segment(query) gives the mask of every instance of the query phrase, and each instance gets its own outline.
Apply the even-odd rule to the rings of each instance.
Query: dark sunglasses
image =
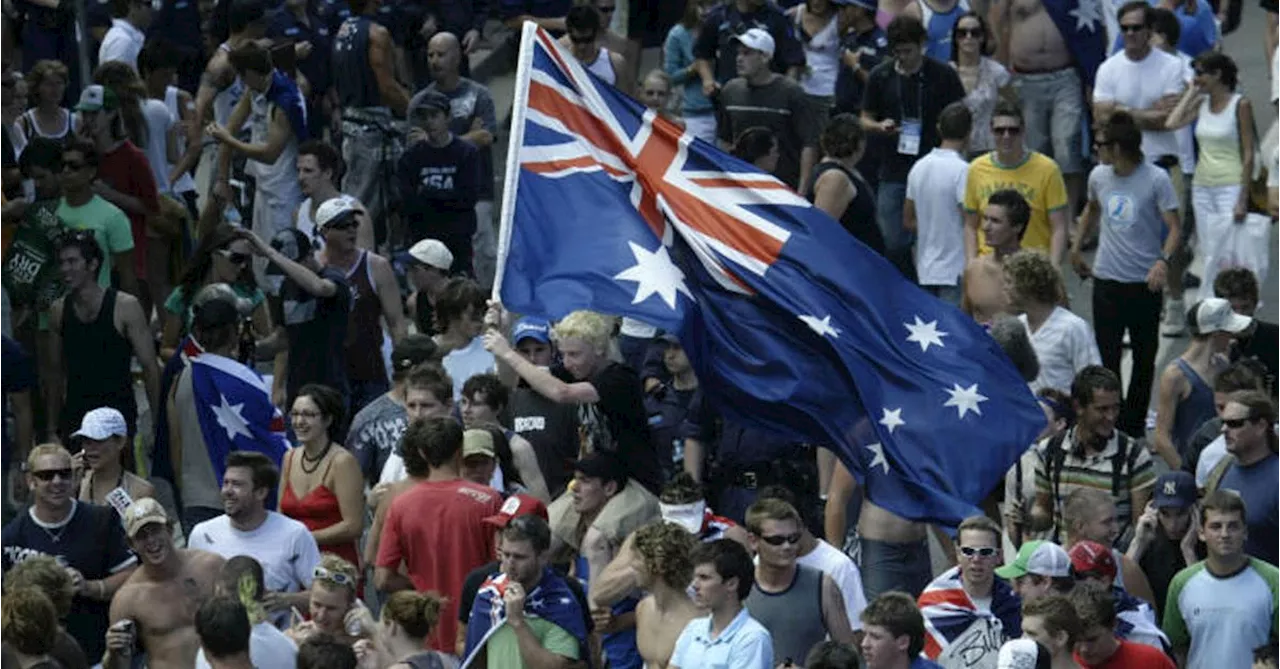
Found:
[[[1248,423],[1253,418],[1249,417],[1242,417],[1244,418],[1230,419],[1223,419],[1222,424],[1226,427],[1232,429],[1239,429]]]
[[[572,43],[578,45],[585,45],[590,44],[597,39],[597,34],[594,33],[589,35],[576,35],[570,32],[569,36]]]
[[[980,38],[985,37],[985,31],[981,28],[974,28],[970,29],[962,28],[957,28],[956,33],[957,37],[969,37]]]
[[[992,130],[993,135],[1015,136],[1021,133],[1022,127],[1006,126],[1001,127],[993,127]]]
[[[773,546],[780,546],[784,544],[798,544],[801,538],[801,533],[797,532],[789,535],[779,535],[761,536],[760,539],[766,543]]]
[[[67,480],[71,480],[73,473],[72,468],[65,468],[61,469],[54,469],[35,471],[30,473],[39,480],[45,482],[50,482],[57,477]]]
[[[1096,140],[1092,142],[1093,149],[1098,149],[1109,146],[1113,144],[1113,142],[1109,140]]]
[[[961,554],[968,558],[980,557],[981,558],[993,558],[997,553],[997,548],[993,547],[977,547],[963,546],[959,549]]]
[[[616,6],[607,6],[605,7],[597,7],[598,11],[603,14],[613,14],[616,10]]]
[[[1144,24],[1120,24],[1121,31],[1125,33],[1137,33],[1143,31],[1148,27]]]
[[[75,171],[89,167],[89,163],[82,162],[64,161],[62,165],[62,171]]]
[[[246,263],[250,260],[251,256],[247,254],[224,249],[219,252],[230,262],[237,265],[242,265]]]
[[[358,227],[358,222],[354,216],[347,216],[330,222],[324,226],[324,230],[348,230]]]

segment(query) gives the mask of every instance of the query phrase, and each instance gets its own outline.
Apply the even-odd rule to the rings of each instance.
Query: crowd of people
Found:
[[[27,668],[578,668],[1244,668],[1277,667],[1280,482],[1276,409],[1280,329],[1256,317],[1268,266],[1216,257],[1219,239],[1276,216],[1276,4],[1265,0],[1265,61],[1273,64],[1269,95],[1240,93],[1241,71],[1222,43],[1243,19],[1239,0],[1067,3],[1044,0],[531,0],[415,2],[411,0],[115,0],[87,3],[5,0],[2,67],[4,493],[0,635],[6,665]],[[686,132],[778,177],[921,288],[989,327],[1045,410],[1046,428],[972,517],[949,529],[901,517],[875,503],[831,445],[799,443],[721,417],[677,337],[637,320],[578,310],[554,322],[489,301],[498,269],[495,158],[507,136],[493,91],[470,75],[470,55],[529,20],[557,37],[566,57]],[[1066,272],[1091,280],[1091,305],[1071,304]],[[1161,340],[1186,349],[1157,370]]]

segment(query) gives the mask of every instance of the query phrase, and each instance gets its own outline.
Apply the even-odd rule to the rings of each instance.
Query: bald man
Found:
[[[437,91],[450,99],[450,131],[456,136],[477,146],[481,159],[481,184],[476,208],[477,224],[473,239],[473,264],[478,282],[487,289],[492,286],[496,265],[496,241],[494,214],[495,182],[492,152],[491,148],[497,132],[495,107],[492,96],[486,87],[460,74],[462,47],[457,37],[451,33],[442,32],[435,35],[428,42],[427,57],[433,83],[413,97],[409,105],[411,112],[422,100],[426,91]],[[410,134],[411,143],[421,138],[418,134]]]

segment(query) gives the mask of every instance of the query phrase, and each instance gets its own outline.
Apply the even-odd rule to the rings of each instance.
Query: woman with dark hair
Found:
[[[805,186],[804,193],[816,206],[840,222],[845,230],[878,253],[884,254],[884,240],[876,220],[876,202],[874,192],[855,167],[865,151],[866,139],[858,118],[851,114],[840,114],[833,118],[821,135],[820,143],[824,156],[815,167],[812,182]]]
[[[164,328],[161,341],[161,354],[166,360],[173,355],[184,334],[188,332],[192,318],[191,302],[202,287],[222,282],[231,285],[238,297],[248,301],[252,310],[253,331],[256,339],[266,337],[272,329],[264,294],[255,285],[250,267],[253,251],[251,244],[237,235],[236,229],[223,223],[204,237],[188,262],[186,272],[164,302]]]
[[[834,103],[835,85],[843,49],[838,23],[838,6],[830,0],[807,0],[786,11],[794,19],[796,33],[804,49],[806,66],[800,82],[807,98],[813,106],[815,118],[819,121],[819,131],[825,127]]]
[[[771,129],[759,126],[743,130],[737,137],[731,150],[731,154],[740,159],[752,164],[764,172],[772,174],[776,168],[780,155],[777,139]]]
[[[1204,234],[1196,234],[1202,249],[1197,255],[1204,257],[1211,223],[1229,216],[1239,224],[1249,210],[1249,187],[1257,167],[1255,149],[1258,143],[1251,101],[1237,92],[1238,70],[1236,63],[1227,54],[1213,51],[1198,56],[1194,62],[1195,79],[1167,119],[1166,126],[1173,130],[1195,122],[1194,134],[1199,153],[1192,179],[1191,197],[1195,218]],[[1213,276],[1206,276],[1201,284],[1200,299],[1212,297]]]
[[[280,512],[308,526],[322,552],[334,553],[355,565],[360,565],[358,543],[363,527],[364,511],[363,476],[356,458],[334,440],[345,430],[346,399],[329,386],[311,384],[302,387],[292,406],[290,418],[298,446],[285,454],[282,466],[282,480],[278,490]]]
[[[990,123],[996,103],[1000,98],[1012,99],[1011,76],[1006,68],[990,56],[994,51],[994,41],[985,19],[977,12],[969,12],[962,15],[955,23],[952,30],[952,65],[958,74],[966,94],[963,101],[972,114],[973,119],[968,152],[973,156],[991,151],[994,147],[994,139],[991,132]]]

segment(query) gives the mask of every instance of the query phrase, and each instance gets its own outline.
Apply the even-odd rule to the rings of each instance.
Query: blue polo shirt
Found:
[[[720,667],[732,667],[736,669],[774,669],[774,664],[771,634],[743,608],[729,625],[715,639],[711,638],[712,616],[694,619],[687,624],[676,643],[669,664],[683,669],[712,669]]]

